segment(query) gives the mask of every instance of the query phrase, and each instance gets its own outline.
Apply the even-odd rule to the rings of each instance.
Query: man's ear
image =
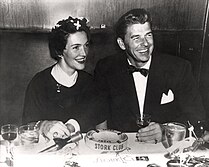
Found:
[[[125,50],[126,49],[125,46],[124,42],[122,38],[118,37],[117,40],[117,42],[119,46],[122,50]]]

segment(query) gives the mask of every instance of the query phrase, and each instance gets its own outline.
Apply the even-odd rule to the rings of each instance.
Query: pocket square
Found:
[[[167,96],[164,92],[162,95],[161,102],[161,104],[165,104],[173,101],[174,99],[174,95],[172,91],[170,89],[167,94]]]

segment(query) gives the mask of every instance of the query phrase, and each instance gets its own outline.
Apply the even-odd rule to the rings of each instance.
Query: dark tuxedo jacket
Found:
[[[178,57],[162,54],[153,53],[148,77],[144,108],[144,113],[150,114],[153,122],[163,123],[170,122],[180,122],[186,124],[188,120],[194,124],[199,120],[203,120],[205,115],[205,114],[200,95],[198,90],[191,70],[191,66],[189,62]],[[95,80],[99,88],[103,93],[104,97],[107,97],[109,108],[108,128],[115,129],[122,131],[135,131],[138,129],[136,123],[136,115],[140,113],[133,77],[128,71],[128,62],[125,53],[121,53],[116,55],[110,56],[103,59],[98,62],[95,69]],[[174,100],[162,105],[161,101],[163,93],[167,96],[170,89],[174,96]]]

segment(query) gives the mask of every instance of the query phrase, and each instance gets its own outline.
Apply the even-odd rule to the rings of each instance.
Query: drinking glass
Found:
[[[140,129],[145,127],[148,126],[151,121],[151,116],[148,114],[143,114],[142,118],[141,116],[137,117],[136,123],[139,128]]]
[[[167,123],[163,124],[165,128],[165,132],[168,144],[168,147],[172,146],[175,143],[184,139],[185,139],[186,133],[186,126],[183,124],[175,122],[170,122],[172,123]]]
[[[137,124],[138,129],[140,129],[144,128],[150,124],[151,120],[151,116],[148,114],[143,114],[141,118],[141,116],[137,116],[136,124]],[[137,132],[136,137],[136,141],[139,141],[139,138],[137,134],[138,134]]]
[[[3,139],[9,141],[10,143],[14,140],[16,139],[18,132],[18,126],[13,124],[5,124],[7,125],[3,125],[1,128],[1,134]]]
[[[5,163],[7,158],[7,152],[8,154],[7,150],[8,146],[8,142],[4,140],[0,140],[0,165],[1,167],[1,163]]]
[[[39,127],[38,129],[35,125],[29,124],[25,125],[23,125],[19,127],[19,131],[20,141],[22,145],[30,145],[36,143],[40,142],[39,141]]]
[[[8,164],[9,166],[13,166],[13,158],[14,160],[13,156],[14,158],[13,153],[13,148],[12,141],[16,139],[17,138],[18,130],[18,126],[13,124],[5,124],[7,125],[3,125],[1,128],[1,134],[3,139],[9,142],[8,149],[8,150],[10,157],[7,158],[9,158],[8,160]]]

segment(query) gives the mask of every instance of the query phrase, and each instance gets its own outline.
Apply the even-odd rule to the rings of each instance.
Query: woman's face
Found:
[[[66,48],[65,48],[63,52],[63,56],[61,60],[60,61],[61,64],[60,64],[63,70],[68,73],[71,72],[73,73],[76,70],[81,70],[85,68],[85,64],[87,55],[89,50],[89,42],[87,36],[87,34],[83,31],[79,32],[77,32],[73,34],[70,34],[67,40]]]

